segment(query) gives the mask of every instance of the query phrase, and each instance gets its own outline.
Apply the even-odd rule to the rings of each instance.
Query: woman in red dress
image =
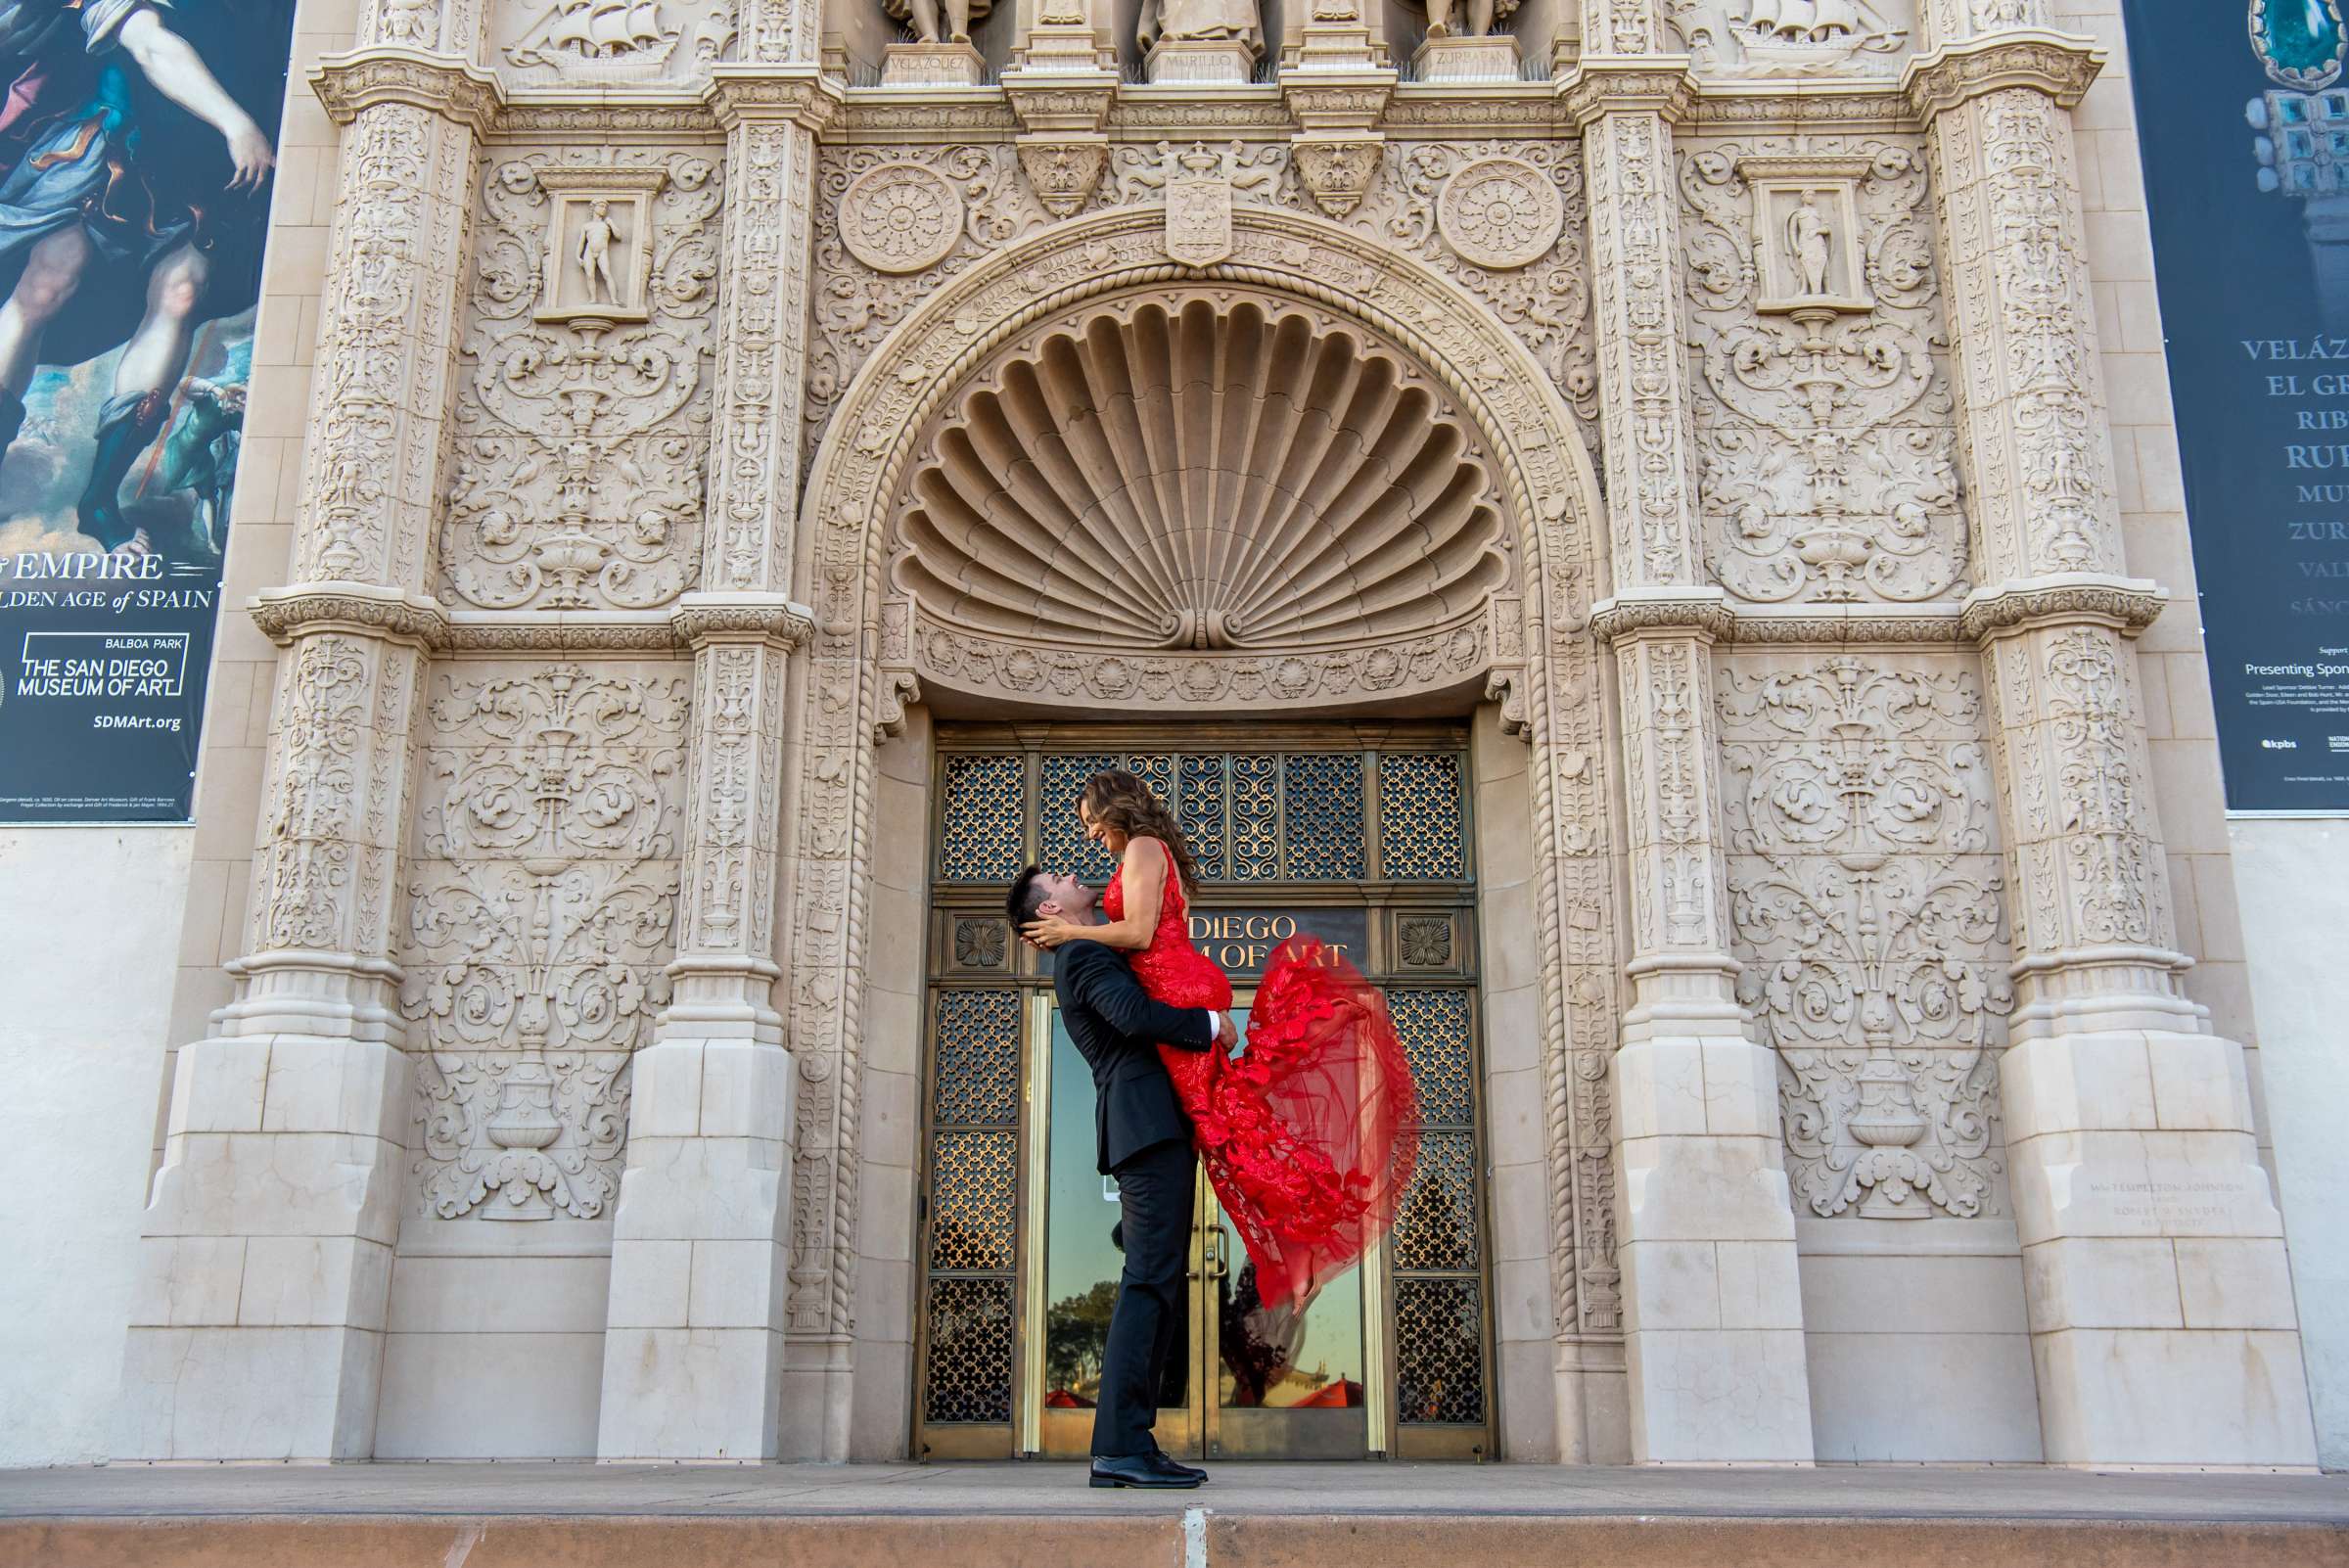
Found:
[[[1391,1227],[1410,1180],[1416,1154],[1415,1090],[1407,1060],[1379,994],[1343,956],[1312,938],[1298,936],[1274,950],[1251,1009],[1245,1049],[1237,1055],[1161,1046],[1159,1051],[1193,1126],[1202,1166],[1256,1267],[1257,1289],[1267,1313],[1301,1314],[1321,1286],[1357,1262]],[[1153,999],[1170,1005],[1226,1011],[1234,998],[1231,981],[1189,939],[1186,899],[1197,873],[1172,812],[1142,780],[1128,771],[1094,774],[1077,804],[1085,834],[1121,858],[1099,905],[1107,923],[1081,927],[1050,916],[1023,927],[1024,937],[1046,949],[1078,937],[1128,951],[1136,977]]]

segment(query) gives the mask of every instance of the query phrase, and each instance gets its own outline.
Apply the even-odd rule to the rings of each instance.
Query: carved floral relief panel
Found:
[[[1021,173],[1015,150],[1006,144],[824,148],[818,156],[814,264],[804,438],[810,458],[851,380],[891,329],[943,281],[1005,243],[1053,220]]]
[[[433,671],[419,732],[417,806],[407,874],[401,1006],[416,1056],[416,1203],[423,1218],[529,1220],[604,1218],[617,1195],[625,1136],[630,1059],[668,994],[665,966],[672,955],[689,679],[682,664],[541,664],[459,662]]]
[[[1913,603],[1961,597],[1970,585],[1967,538],[1955,459],[1956,422],[1939,282],[1935,274],[1923,153],[1903,141],[1808,137],[1696,144],[1679,153],[1705,555],[1710,576],[1735,598],[1752,603]]]
[[[716,161],[698,153],[584,149],[499,155],[484,162],[482,225],[455,423],[456,477],[441,534],[439,596],[454,609],[488,611],[653,610],[698,582],[711,420],[721,179]]]
[[[1397,246],[1440,270],[1473,295],[1531,350],[1572,408],[1595,463],[1597,457],[1598,381],[1588,264],[1588,207],[1581,157],[1575,144],[1526,141],[1391,143],[1363,200],[1344,220],[1349,226]],[[1291,205],[1310,207],[1301,194]]]
[[[1999,1212],[2004,1203],[1997,1063],[2013,998],[2006,975],[2010,947],[1982,685],[1971,655],[1907,654],[1894,669],[1878,654],[1728,656],[1717,675],[1733,944],[1743,967],[1738,995],[1777,1056],[1787,1165],[1799,1211],[1821,1217],[1969,1218]]]

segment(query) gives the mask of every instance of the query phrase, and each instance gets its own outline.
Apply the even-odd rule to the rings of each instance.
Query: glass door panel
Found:
[[[1371,1363],[1365,1338],[1362,1268],[1351,1269],[1324,1289],[1304,1314],[1265,1313],[1256,1297],[1253,1264],[1202,1176],[1196,1200],[1184,1319],[1161,1388],[1157,1437],[1168,1452],[1186,1457],[1359,1458],[1369,1453]],[[1043,1251],[1032,1335],[1037,1451],[1072,1457],[1087,1453],[1123,1257],[1114,1231],[1119,1218],[1117,1181],[1095,1170],[1094,1090],[1090,1073],[1054,1005],[1041,1010],[1050,1047],[1043,1124]],[[1234,1009],[1244,1029],[1247,1009]]]
[[[1076,1456],[1088,1453],[1110,1319],[1124,1261],[1115,1231],[1121,1214],[1116,1179],[1096,1170],[1095,1091],[1089,1069],[1070,1037],[1056,1005],[1045,1009],[1050,1049],[1047,1081],[1040,1330],[1035,1360],[1040,1374],[1038,1434],[1040,1453]],[[1161,1390],[1157,1438],[1170,1453],[1194,1456],[1203,1451],[1201,1407],[1192,1387],[1200,1337],[1195,1289]],[[1199,1214],[1194,1208],[1191,1278],[1200,1273]]]

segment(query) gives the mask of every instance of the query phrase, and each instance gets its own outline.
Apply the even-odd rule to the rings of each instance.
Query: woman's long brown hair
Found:
[[[1131,838],[1141,836],[1155,837],[1166,845],[1186,895],[1195,893],[1199,882],[1196,864],[1170,807],[1140,777],[1122,769],[1107,769],[1091,775],[1081,794],[1082,805],[1092,819]]]

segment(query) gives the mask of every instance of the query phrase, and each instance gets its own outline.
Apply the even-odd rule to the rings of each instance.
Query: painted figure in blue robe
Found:
[[[23,394],[39,365],[72,365],[121,346],[112,395],[100,410],[93,466],[75,506],[80,530],[106,548],[144,554],[155,546],[124,513],[118,496],[131,468],[165,426],[200,324],[244,308],[254,297],[265,206],[258,199],[276,158],[253,109],[275,122],[278,105],[264,97],[272,72],[245,67],[247,106],[222,80],[190,36],[209,31],[214,62],[273,39],[269,26],[240,20],[219,0],[0,0],[0,69],[10,80],[0,113],[0,448],[16,438],[24,420]]]

